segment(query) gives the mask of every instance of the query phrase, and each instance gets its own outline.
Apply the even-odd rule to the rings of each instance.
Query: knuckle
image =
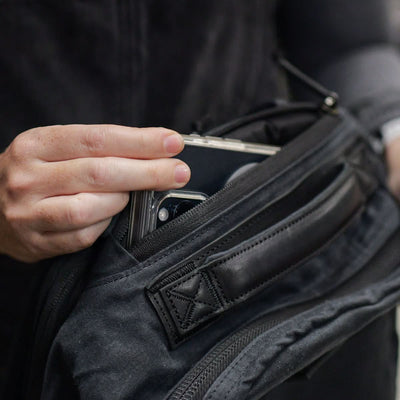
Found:
[[[66,211],[66,217],[67,223],[73,226],[76,226],[84,224],[88,219],[88,213],[86,208],[83,203],[82,199],[78,196],[77,196],[72,199],[71,200],[68,207]]]
[[[32,156],[35,147],[36,141],[35,135],[31,134],[27,131],[17,136],[11,143],[8,148],[8,152],[12,159],[16,161],[23,161]]]
[[[3,213],[5,219],[8,223],[9,225],[14,226],[18,224],[20,222],[21,218],[20,214],[16,207],[8,206],[4,208],[2,213]]]
[[[78,248],[81,249],[87,248],[91,246],[95,241],[97,239],[97,235],[95,234],[93,230],[87,229],[83,230],[81,230],[77,232],[76,231],[75,240]]]
[[[97,160],[91,160],[88,169],[87,174],[88,184],[95,186],[104,186],[108,181],[110,173],[110,168],[109,163],[104,160],[101,159]]]
[[[29,235],[30,231],[31,217],[30,213],[24,207],[20,207],[13,205],[8,205],[3,208],[2,213],[4,219],[6,223],[13,233],[13,235],[17,235],[19,237],[23,238],[23,241],[26,242],[25,238]]]
[[[101,125],[101,126],[91,129],[85,132],[81,140],[81,145],[90,153],[96,154],[102,151],[105,147],[106,142],[106,138],[110,133],[111,127],[107,125]]]
[[[9,198],[13,199],[28,191],[31,187],[32,182],[30,177],[28,173],[21,171],[8,171],[6,175],[6,179],[5,186],[6,192]]]

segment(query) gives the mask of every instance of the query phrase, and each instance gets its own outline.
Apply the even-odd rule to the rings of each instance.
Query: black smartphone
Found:
[[[148,191],[133,192],[131,196],[129,226],[127,245],[128,249],[136,242],[154,230],[169,222],[205,200],[220,190],[228,183],[244,172],[253,167],[264,159],[277,153],[281,148],[274,146],[245,142],[235,139],[227,139],[203,136],[193,134],[191,135],[182,135],[185,143],[185,148],[177,157],[188,164],[191,169],[191,178],[187,185],[181,189],[160,192]]]

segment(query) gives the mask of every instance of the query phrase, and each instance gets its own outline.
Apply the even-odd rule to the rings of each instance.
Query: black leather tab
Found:
[[[334,181],[310,202],[279,222],[227,250],[207,257],[198,265],[190,261],[174,272],[159,279],[148,288],[148,295],[159,315],[167,332],[171,345],[175,346],[188,337],[200,327],[208,323],[217,316],[255,295],[318,251],[344,228],[365,202],[365,197],[356,174],[350,166],[346,165]]]

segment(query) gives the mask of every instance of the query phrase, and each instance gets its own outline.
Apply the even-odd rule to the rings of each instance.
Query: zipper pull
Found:
[[[276,59],[279,66],[284,69],[287,73],[295,78],[318,95],[323,97],[323,102],[321,107],[324,111],[335,112],[338,104],[339,98],[337,93],[326,88],[300,70],[285,58],[277,54]]]

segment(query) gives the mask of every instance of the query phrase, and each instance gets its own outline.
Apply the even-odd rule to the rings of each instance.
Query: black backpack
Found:
[[[386,188],[384,164],[371,143],[372,139],[346,111],[307,103],[278,103],[211,130],[208,135],[234,137],[284,146],[280,152],[239,177],[222,190],[195,208],[153,232],[127,250],[124,246],[128,211],[117,217],[115,223],[90,249],[50,261],[37,303],[37,310],[25,335],[32,338],[26,351],[15,358],[15,368],[10,371],[8,399],[133,399],[138,400],[259,399],[277,385],[322,360],[372,321],[392,308],[400,298],[400,231],[399,206]]]

